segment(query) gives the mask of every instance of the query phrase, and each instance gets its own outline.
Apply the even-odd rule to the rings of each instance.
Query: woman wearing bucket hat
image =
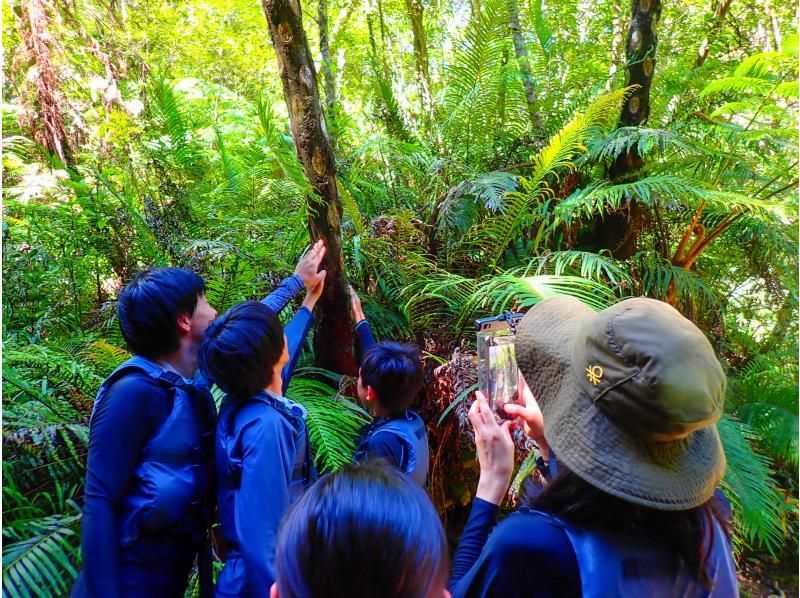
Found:
[[[482,474],[471,514],[455,555],[450,585],[454,596],[737,596],[738,591],[722,498],[716,488],[724,473],[725,460],[715,423],[721,416],[726,380],[710,344],[700,330],[664,302],[634,297],[596,314],[574,298],[559,297],[545,300],[531,309],[517,328],[516,355],[521,373],[532,392],[525,407],[512,405],[507,412],[524,417],[526,432],[543,442],[543,453],[550,456],[551,483],[528,505],[508,517],[492,531],[499,505],[507,489],[513,465],[513,447],[506,424],[500,427],[482,395],[470,409]]]

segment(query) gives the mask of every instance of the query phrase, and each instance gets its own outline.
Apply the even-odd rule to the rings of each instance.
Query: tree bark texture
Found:
[[[323,74],[327,114],[330,119],[336,102],[335,81],[332,69],[328,27],[328,15],[327,0],[319,0],[317,21],[319,29],[320,51],[322,59],[321,68]]]
[[[430,117],[434,108],[432,92],[432,87],[429,70],[429,63],[427,47],[427,37],[424,25],[424,7],[421,0],[405,0],[406,8],[411,23],[416,70],[420,87],[423,110]]]
[[[541,120],[536,107],[536,92],[532,73],[528,59],[528,51],[523,39],[519,16],[519,6],[517,0],[509,0],[509,25],[515,49],[515,56],[517,60],[519,68],[522,74],[524,90],[530,119],[532,124],[535,129],[541,128]]]
[[[64,98],[60,88],[60,81],[53,64],[50,45],[53,41],[53,36],[46,30],[50,19],[47,14],[47,4],[42,0],[27,0],[14,10],[18,17],[18,28],[22,42],[13,60],[12,73],[23,67],[33,67],[37,70],[34,106],[27,108],[20,117],[20,125],[32,132],[32,137],[50,152],[55,155],[67,166],[71,165],[72,152],[63,117],[66,108]]]
[[[657,25],[661,15],[661,0],[632,0],[631,15],[626,42],[626,58],[627,65],[626,86],[638,86],[623,102],[619,123],[620,126],[639,126],[647,123],[650,111],[650,89],[656,61],[657,33]],[[633,199],[627,207],[608,216],[598,235],[601,247],[609,249],[615,257],[622,259],[630,257],[635,252],[635,245],[644,224],[643,208]],[[616,159],[609,172],[611,179],[616,180],[635,177],[643,162],[635,146],[630,152],[622,152]]]
[[[721,0],[715,10],[714,19],[707,35],[701,43],[694,64],[694,68],[698,68],[703,65],[709,54],[711,42],[718,32],[724,22],[724,19],[729,10],[731,4],[731,0]]]
[[[341,219],[342,211],[336,183],[334,158],[325,125],[318,90],[313,60],[302,24],[302,13],[298,0],[263,0],[263,7],[274,46],[297,154],[307,178],[319,195],[309,197],[308,225],[312,242],[322,237],[328,250],[322,267],[327,270],[325,289],[318,305],[318,323],[315,339],[316,363],[321,367],[345,374],[355,374],[356,368],[353,352],[353,334],[342,261]]]

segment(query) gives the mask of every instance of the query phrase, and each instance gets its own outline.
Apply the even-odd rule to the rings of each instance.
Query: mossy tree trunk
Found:
[[[427,37],[424,22],[424,6],[421,0],[406,0],[405,3],[412,29],[415,63],[423,108],[428,126],[432,126],[434,106],[432,91],[432,86],[429,69],[429,62],[427,46]]]
[[[632,0],[630,21],[626,42],[626,86],[637,86],[623,103],[619,121],[619,127],[641,126],[647,122],[650,111],[650,90],[656,62],[657,28],[661,13],[661,0]],[[610,250],[614,256],[620,259],[629,258],[635,251],[636,243],[644,225],[644,210],[634,198],[629,198],[627,205],[618,211],[610,214],[601,222],[595,222],[588,241],[594,248]],[[629,152],[621,152],[609,170],[609,177],[616,182],[634,180],[644,162],[634,146]]]
[[[517,0],[509,0],[509,25],[515,50],[515,55],[522,78],[528,111],[532,127],[537,130],[541,128],[541,120],[536,107],[536,102],[537,96],[533,77],[528,57],[528,51],[523,38],[520,22],[519,13],[519,6]]]
[[[341,373],[354,374],[356,369],[353,354],[353,333],[343,268],[341,229],[342,210],[336,183],[334,157],[326,129],[317,84],[317,78],[312,57],[302,23],[301,7],[298,0],[263,0],[263,8],[277,57],[279,73],[290,118],[291,128],[298,158],[304,168],[305,175],[318,194],[308,198],[309,206],[308,225],[312,241],[321,238],[326,242],[327,252],[323,266],[327,271],[326,287],[317,308],[318,324],[315,339],[316,365]]]

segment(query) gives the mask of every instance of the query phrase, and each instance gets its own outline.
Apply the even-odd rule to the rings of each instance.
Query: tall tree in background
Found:
[[[319,0],[318,5],[317,21],[319,29],[320,53],[322,58],[321,65],[324,82],[326,111],[328,118],[332,118],[336,100],[335,79],[333,74],[330,47],[330,38],[328,28],[328,11],[327,0]]]
[[[541,128],[541,120],[536,107],[536,93],[534,81],[528,58],[528,52],[524,42],[519,16],[519,8],[517,0],[509,0],[509,25],[515,49],[515,54],[522,77],[528,111],[532,126],[536,129]]]
[[[631,15],[626,42],[626,87],[636,86],[623,102],[619,122],[620,127],[641,126],[647,122],[650,111],[650,90],[656,61],[657,27],[661,12],[661,0],[632,0]],[[594,245],[610,250],[618,258],[628,258],[634,253],[636,241],[643,225],[643,213],[641,207],[632,197],[626,208],[608,215],[603,223],[596,223],[592,234]],[[635,145],[628,151],[621,152],[610,169],[609,176],[613,181],[631,180],[644,163]]]
[[[434,107],[433,103],[432,86],[430,77],[426,30],[424,24],[424,6],[422,0],[405,0],[406,9],[411,23],[416,70],[420,87],[422,104],[424,113],[431,119]]]
[[[341,228],[342,209],[337,190],[334,157],[324,122],[313,61],[302,23],[301,9],[298,0],[264,0],[262,4],[275,50],[285,99],[289,113],[292,133],[298,158],[303,166],[306,177],[319,195],[309,197],[308,224],[312,241],[321,238],[326,242],[327,252],[323,265],[327,272],[326,287],[320,302],[319,317],[315,345],[317,364],[322,367],[342,373],[355,374],[355,363],[353,355],[353,333],[349,315],[349,303],[343,272]]]
[[[33,132],[34,139],[66,164],[70,165],[72,151],[63,118],[66,108],[65,100],[61,91],[61,82],[53,63],[51,48],[55,38],[46,29],[51,19],[48,15],[48,4],[42,0],[29,0],[14,8],[19,21],[18,27],[22,43],[14,58],[12,68],[14,72],[24,67],[36,74],[32,77],[26,76],[26,86],[35,80],[35,93],[29,94],[34,98],[20,117],[20,126]]]
[[[708,33],[702,41],[698,50],[694,65],[694,69],[702,66],[709,54],[711,42],[717,34],[724,23],[724,19],[728,12],[731,4],[731,0],[720,0],[715,10],[714,17]]]

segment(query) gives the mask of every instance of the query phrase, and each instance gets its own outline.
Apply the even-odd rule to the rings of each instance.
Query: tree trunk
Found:
[[[312,241],[321,238],[326,242],[327,252],[323,266],[328,273],[324,292],[319,302],[318,323],[315,339],[316,363],[321,367],[342,373],[355,374],[356,368],[353,352],[353,332],[343,271],[341,229],[342,209],[336,184],[334,159],[324,122],[313,61],[302,23],[301,10],[298,0],[263,0],[263,7],[274,46],[297,154],[307,178],[319,195],[309,197],[308,225]]]
[[[31,131],[33,138],[68,166],[72,163],[72,151],[62,115],[66,112],[65,101],[60,88],[61,82],[53,65],[50,46],[53,42],[53,36],[46,30],[50,19],[47,14],[47,4],[41,0],[28,0],[14,10],[18,17],[18,28],[22,42],[12,63],[12,72],[16,72],[21,66],[32,67],[37,71],[34,106],[27,106],[20,117],[20,126]],[[30,78],[26,72],[26,81]]]
[[[626,86],[638,86],[623,102],[619,126],[640,126],[647,122],[650,111],[650,89],[655,65],[657,41],[656,29],[661,13],[661,0],[633,0],[626,44],[627,69]],[[609,249],[616,258],[623,259],[630,257],[635,252],[635,245],[644,224],[643,208],[632,198],[626,207],[609,215],[595,231],[600,247]],[[644,163],[634,146],[630,152],[622,152],[608,171],[611,180],[632,179]]]
[[[328,27],[328,15],[327,0],[319,0],[317,21],[319,29],[320,51],[322,59],[321,68],[323,74],[324,82],[326,106],[326,111],[329,118],[332,116],[334,107],[336,102],[335,81],[331,65],[331,58]]]
[[[519,17],[519,8],[517,0],[509,0],[509,25],[515,49],[515,54],[519,68],[522,74],[524,90],[530,119],[532,124],[535,129],[541,129],[541,120],[536,107],[536,93],[534,81],[528,59],[528,51],[523,39]]]
[[[724,22],[724,19],[729,10],[731,4],[731,0],[721,0],[715,11],[714,19],[708,33],[701,43],[694,64],[694,68],[698,68],[703,65],[709,54],[711,41],[717,34]]]
[[[782,50],[782,42],[779,25],[776,17],[772,9],[770,0],[765,0],[765,11],[768,18],[773,36],[773,41],[776,51],[781,52]]]
[[[432,92],[432,86],[430,78],[426,31],[424,25],[424,7],[421,0],[405,0],[406,7],[412,27],[412,31],[415,63],[420,89],[423,111],[427,115],[428,125],[432,124],[434,106]]]

